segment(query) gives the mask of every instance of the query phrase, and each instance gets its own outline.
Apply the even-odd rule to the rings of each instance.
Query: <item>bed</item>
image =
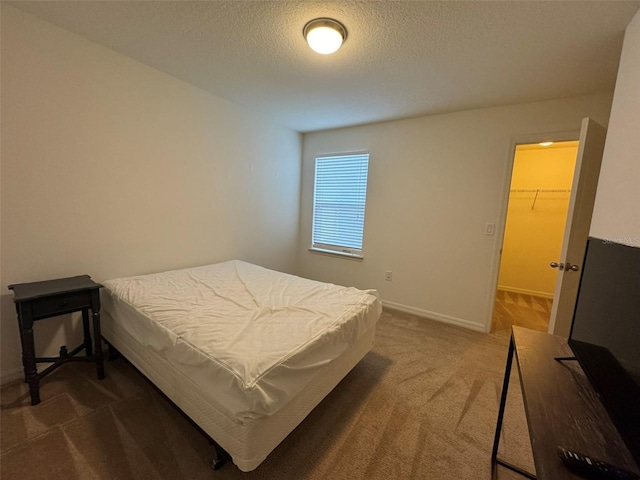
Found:
[[[252,471],[285,438],[368,352],[373,345],[375,326],[381,312],[381,305],[375,290],[366,291],[308,280],[236,260],[218,264],[106,281],[102,290],[102,334],[106,341],[121,353],[229,455],[241,471]]]

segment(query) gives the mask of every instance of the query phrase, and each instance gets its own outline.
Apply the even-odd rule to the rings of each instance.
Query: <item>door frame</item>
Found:
[[[486,308],[484,330],[488,334],[491,330],[497,292],[501,258],[501,251],[503,247],[510,188],[517,145],[532,144],[548,141],[558,142],[565,141],[578,141],[580,136],[580,129],[573,130],[535,133],[515,136],[510,138],[509,144],[505,158],[505,164],[502,191],[495,231],[495,237],[493,249],[493,259],[490,272],[489,287],[486,296]]]

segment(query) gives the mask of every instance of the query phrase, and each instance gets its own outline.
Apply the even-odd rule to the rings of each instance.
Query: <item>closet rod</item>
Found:
[[[570,193],[572,189],[510,189],[510,193]]]

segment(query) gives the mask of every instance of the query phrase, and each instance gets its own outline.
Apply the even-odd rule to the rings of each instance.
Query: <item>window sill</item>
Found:
[[[365,258],[361,255],[343,252],[335,251],[333,250],[314,248],[313,247],[308,249],[310,252],[323,255],[336,256],[352,260],[361,261]]]

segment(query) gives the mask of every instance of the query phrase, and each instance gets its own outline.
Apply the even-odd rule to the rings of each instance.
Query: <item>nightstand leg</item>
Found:
[[[16,305],[18,315],[18,319],[22,351],[22,357],[25,379],[29,386],[31,401],[31,405],[36,405],[40,403],[39,388],[39,380],[37,372],[33,330],[33,315],[30,306],[22,308],[18,305]]]
[[[102,379],[105,378],[104,368],[103,361],[102,340],[100,324],[100,315],[99,311],[93,311],[93,323],[95,346],[95,350],[94,354],[96,363],[98,379]]]
[[[88,309],[82,309],[82,316],[84,336],[84,341],[85,353],[88,357],[93,355],[93,349],[92,342],[89,325],[89,318]]]
[[[31,405],[36,405],[40,403],[39,388],[39,380],[37,373],[35,358],[35,352],[33,332],[32,326],[21,330],[21,337],[23,350],[22,355],[23,365],[25,374],[25,378],[29,386],[31,401]]]

